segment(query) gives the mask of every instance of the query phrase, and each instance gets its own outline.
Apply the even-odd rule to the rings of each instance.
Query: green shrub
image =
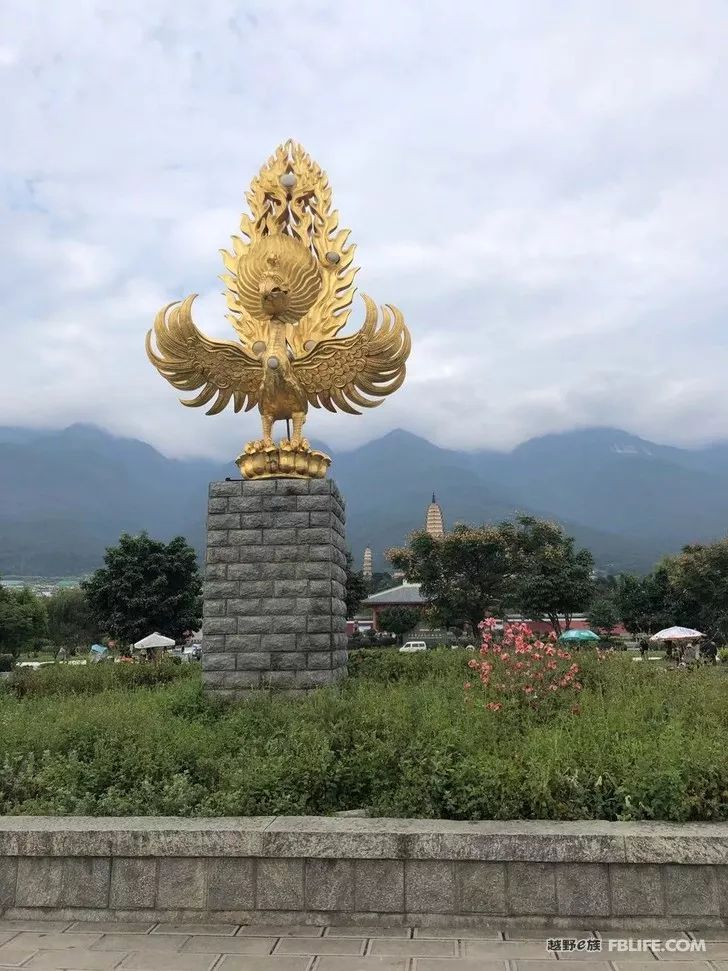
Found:
[[[718,650],[717,655],[718,660],[722,662],[728,662],[728,647],[723,647]]]
[[[705,667],[688,672],[635,663],[620,653],[600,660],[594,651],[581,656],[580,712],[506,709],[496,713],[466,699],[463,685],[469,652],[444,650],[411,655],[365,650],[352,661],[352,676],[338,689],[325,689],[294,703],[276,696],[225,708],[204,698],[197,666],[101,665],[47,669],[11,678],[12,687],[0,692],[0,814],[185,815],[323,814],[365,806],[375,815],[479,819],[728,820],[728,711],[724,668]]]
[[[12,654],[0,654],[0,672],[7,672],[12,671],[14,663],[14,658]]]
[[[166,660],[159,664],[122,664],[100,663],[81,665],[61,665],[45,666],[36,670],[29,668],[16,669],[9,683],[10,690],[18,697],[41,697],[55,695],[87,695],[115,689],[130,689],[138,687],[151,687],[193,676],[192,665],[178,666]]]

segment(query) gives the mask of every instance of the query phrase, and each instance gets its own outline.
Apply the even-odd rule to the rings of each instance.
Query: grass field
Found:
[[[225,709],[203,698],[197,665],[56,667],[17,674],[0,686],[0,813],[122,815],[141,814],[200,815],[315,814],[365,807],[374,815],[480,819],[490,818],[728,820],[728,712],[725,675],[721,667],[685,672],[636,663],[621,654],[599,664],[593,654],[583,653],[578,715],[572,712],[571,698],[541,711],[525,705],[498,712],[485,710],[474,687],[468,704],[463,686],[467,673],[465,652],[447,650],[403,657],[395,652],[360,651],[351,660],[352,675],[341,690],[327,689],[299,702],[272,697]]]

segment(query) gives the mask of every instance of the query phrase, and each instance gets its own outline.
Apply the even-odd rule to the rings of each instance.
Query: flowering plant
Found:
[[[543,640],[534,635],[529,626],[523,623],[504,624],[502,632],[496,632],[497,620],[488,618],[480,624],[482,639],[479,658],[470,659],[468,666],[478,678],[486,696],[486,706],[489,710],[498,711],[508,704],[518,704],[523,698],[532,706],[537,706],[549,698],[566,693],[570,695],[581,690],[582,686],[578,678],[580,667],[573,662],[571,653],[559,644],[553,631]],[[466,692],[470,692],[473,682],[465,681]]]

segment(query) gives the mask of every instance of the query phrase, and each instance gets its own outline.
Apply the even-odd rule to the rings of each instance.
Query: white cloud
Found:
[[[203,13],[193,2],[37,4],[8,0],[0,11],[1,129],[8,149],[0,157],[0,343],[7,361],[0,398],[3,423],[59,424],[87,419],[149,440],[169,453],[229,456],[257,430],[256,415],[207,417],[177,405],[175,392],[151,369],[143,352],[143,337],[161,304],[197,291],[196,321],[213,335],[228,335],[218,252],[237,231],[247,183],[278,142],[297,137],[328,171],[342,219],[359,245],[360,289],[403,308],[414,338],[409,377],[402,391],[362,418],[310,414],[310,434],[342,447],[401,425],[452,446],[509,446],[528,436],[578,425],[612,424],[665,441],[691,443],[724,436],[728,416],[725,273],[728,139],[722,125],[728,99],[721,77],[728,32],[721,0],[691,3],[519,0],[509,5],[438,0],[417,7],[378,0],[354,2],[208,0]],[[351,323],[362,319],[359,297]]]

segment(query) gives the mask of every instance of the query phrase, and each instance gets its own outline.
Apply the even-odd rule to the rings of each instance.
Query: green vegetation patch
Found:
[[[373,815],[469,819],[600,819],[723,820],[728,818],[728,713],[722,667],[673,672],[617,655],[601,662],[588,651],[580,656],[582,688],[575,711],[572,698],[540,710],[524,704],[495,712],[484,709],[477,682],[469,692],[462,687],[469,675],[466,652],[443,650],[408,656],[386,651],[360,651],[351,660],[352,676],[340,690],[324,689],[299,702],[274,697],[225,708],[203,698],[198,671],[194,665],[60,667],[15,675],[0,684],[0,814],[183,815],[323,814],[366,806]]]

